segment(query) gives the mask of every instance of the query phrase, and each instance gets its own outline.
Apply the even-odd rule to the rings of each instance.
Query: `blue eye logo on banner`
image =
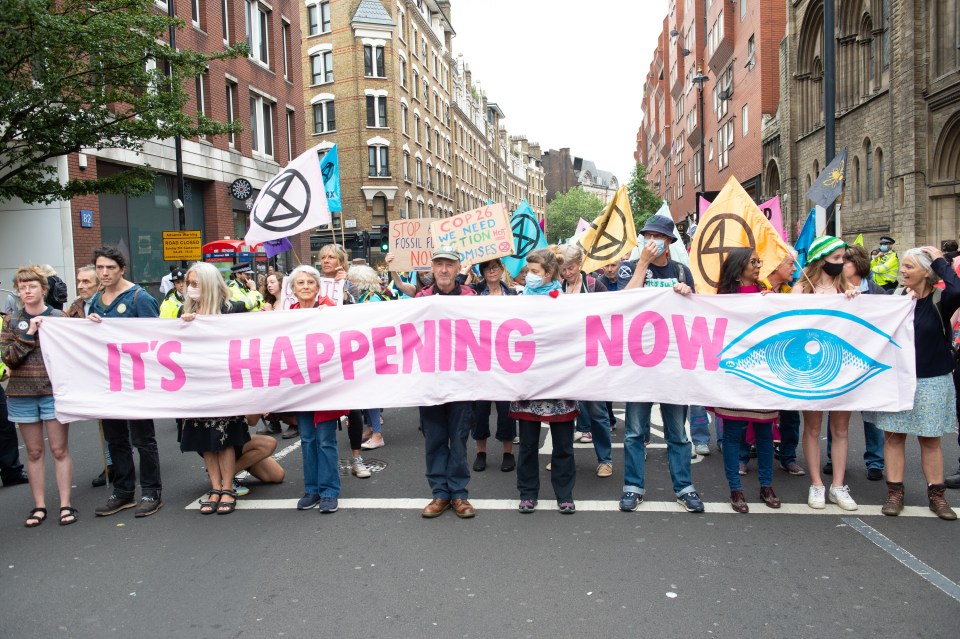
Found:
[[[720,370],[737,376],[778,395],[798,399],[820,400],[836,397],[852,391],[871,378],[891,368],[859,350],[837,334],[816,328],[789,329],[783,325],[789,317],[816,316],[836,327],[840,321],[844,333],[856,333],[857,343],[883,349],[888,343],[900,349],[890,336],[855,315],[839,311],[808,309],[777,314],[753,325],[736,338],[721,351],[721,357],[750,334],[753,345],[736,355],[720,358]],[[805,324],[820,323],[806,319]],[[881,338],[885,340],[881,345],[875,342]]]
[[[340,183],[340,172],[337,146],[335,143],[326,153],[320,161],[325,191],[330,212],[338,212],[342,210]]]

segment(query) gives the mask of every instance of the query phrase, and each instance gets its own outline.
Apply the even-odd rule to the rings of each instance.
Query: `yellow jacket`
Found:
[[[175,288],[168,293],[168,294],[159,307],[159,318],[177,318],[181,307],[183,306],[183,301],[178,295]]]
[[[886,253],[882,253],[871,260],[871,276],[875,283],[881,286],[888,284],[892,284],[898,282],[899,262],[897,253],[891,250]]]
[[[248,311],[260,311],[264,302],[263,296],[255,289],[249,289],[235,280],[231,279],[227,284],[231,294],[231,300],[243,302]]]

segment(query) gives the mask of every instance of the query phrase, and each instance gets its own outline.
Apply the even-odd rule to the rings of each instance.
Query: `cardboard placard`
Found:
[[[453,245],[459,253],[462,264],[469,265],[511,255],[514,251],[514,238],[510,222],[510,216],[505,203],[497,203],[450,217],[436,220],[429,226],[435,247]]]
[[[420,218],[416,219],[391,221],[389,225],[389,251],[395,257],[388,267],[390,271],[404,272],[413,271],[430,271],[434,247],[433,238],[430,232],[431,223],[439,220],[432,218]]]
[[[344,300],[346,280],[336,280],[332,278],[325,278],[321,277],[320,284],[319,296],[327,296],[338,305],[342,305]],[[285,276],[283,280],[281,296],[278,302],[280,310],[287,310],[298,301],[293,291],[293,282],[289,276]]]

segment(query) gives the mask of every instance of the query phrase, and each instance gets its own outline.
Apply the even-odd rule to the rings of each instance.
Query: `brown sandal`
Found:
[[[25,522],[25,527],[30,528],[37,527],[43,523],[47,517],[47,508],[34,508],[30,513],[30,515]],[[41,513],[41,516],[36,516],[37,512]],[[36,520],[36,523],[30,523],[32,520]]]

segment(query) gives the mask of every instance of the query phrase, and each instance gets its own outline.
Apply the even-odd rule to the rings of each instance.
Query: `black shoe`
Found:
[[[283,429],[279,421],[275,420],[265,420],[263,426],[256,431],[256,434],[265,435],[272,435],[281,434]]]
[[[883,471],[878,468],[867,468],[867,479],[871,481],[879,481],[883,480]]]
[[[486,468],[486,453],[481,452],[477,454],[475,461],[472,467],[473,471],[478,472],[483,472]]]
[[[99,517],[112,515],[123,510],[136,507],[136,504],[132,498],[121,498],[114,494],[110,497],[105,505],[95,509],[95,515]]]
[[[500,469],[503,472],[510,472],[516,469],[516,465],[515,458],[513,454],[509,453],[504,453],[502,463]]]
[[[100,487],[105,486],[112,476],[112,466],[108,466],[106,474],[103,472],[91,482],[93,487]]]
[[[944,482],[947,488],[954,489],[960,489],[960,468],[956,473],[955,473],[946,477]]]
[[[751,446],[749,450],[749,458],[756,458],[757,456],[757,451],[756,446]]]
[[[281,435],[282,439],[291,439],[299,436],[299,432],[298,428],[293,426],[289,426]]]
[[[135,517],[140,518],[146,517],[156,513],[163,505],[163,503],[159,496],[153,497],[143,496],[135,512]]]
[[[828,461],[829,462],[825,463],[822,469],[822,474],[832,476],[833,472],[833,469],[832,462]]]
[[[28,477],[25,472],[21,470],[19,472],[3,478],[2,483],[5,487],[29,483]]]

